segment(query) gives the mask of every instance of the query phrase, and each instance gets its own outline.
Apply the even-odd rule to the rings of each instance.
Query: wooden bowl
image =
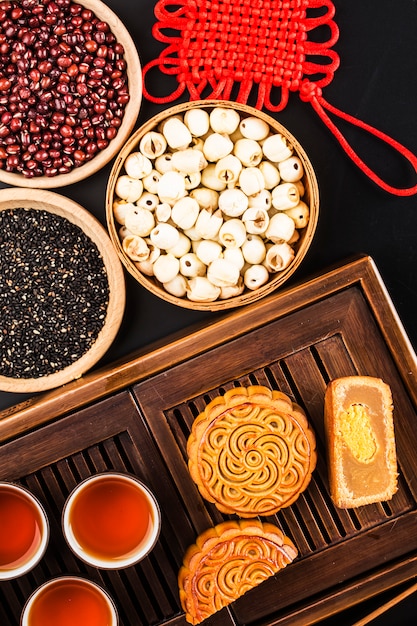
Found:
[[[160,113],[148,121],[131,136],[116,158],[111,171],[106,191],[106,212],[108,228],[112,242],[120,258],[127,269],[141,285],[159,297],[173,304],[191,309],[216,311],[244,305],[262,298],[284,284],[296,270],[305,256],[312,241],[317,225],[319,209],[319,197],[317,180],[312,166],[303,148],[292,134],[275,119],[252,107],[225,101],[214,101],[207,100],[183,103]],[[240,114],[241,119],[254,116],[268,123],[272,133],[280,133],[292,147],[294,156],[298,156],[302,163],[304,171],[303,182],[305,192],[302,200],[308,205],[310,213],[308,224],[299,231],[299,239],[293,246],[295,256],[292,262],[283,270],[270,275],[266,283],[254,290],[246,288],[241,294],[225,299],[219,299],[209,302],[197,302],[190,300],[187,296],[181,297],[168,293],[161,283],[153,276],[143,273],[135,262],[124,251],[119,233],[121,224],[116,221],[113,206],[119,199],[115,191],[116,184],[120,176],[125,175],[124,164],[129,154],[137,151],[141,139],[148,131],[160,129],[162,122],[173,116],[182,116],[191,109],[204,109],[210,112],[215,106],[233,109]]]
[[[90,321],[98,309],[104,318],[94,331],[94,338],[87,349],[73,362],[67,361],[61,369],[51,367],[47,374],[38,374],[33,368],[28,371],[31,377],[26,377],[19,372],[12,376],[9,369],[5,369],[5,359],[9,358],[13,363],[13,356],[7,357],[8,352],[4,347],[0,347],[0,390],[25,393],[38,392],[57,387],[80,377],[96,363],[105,353],[113,341],[120,327],[125,307],[125,288],[123,268],[105,229],[95,217],[77,203],[52,191],[21,188],[7,188],[0,191],[0,215],[10,209],[31,209],[48,218],[46,212],[56,215],[64,227],[68,224],[71,231],[75,229],[94,250],[94,258],[98,260],[99,268],[106,284],[107,294],[100,309],[94,301],[88,303],[92,310],[85,316],[89,324],[77,329],[75,334],[90,330]],[[10,279],[10,271],[5,267],[1,268],[2,263],[18,263],[20,252],[14,250],[15,245],[8,246],[3,227],[3,249],[0,245],[0,280],[3,284],[1,288],[7,290],[7,300],[0,299],[6,313],[0,317],[0,333],[6,335],[14,332],[11,320],[17,320],[16,327],[21,329],[22,318],[27,320],[34,308],[34,299],[39,300],[27,286],[31,279],[35,282],[35,264],[29,269],[31,273],[28,280],[28,268],[22,264],[22,278]],[[64,317],[54,318],[54,311],[58,309],[59,300],[53,290],[60,293],[59,284],[57,288],[47,285],[50,289],[49,294],[44,291],[45,305],[42,310],[53,311],[51,317],[60,321]],[[24,299],[25,304],[20,315],[16,315],[15,307],[11,319],[6,305],[19,289],[27,294]],[[70,283],[73,295],[67,305],[72,305],[77,297],[76,280],[85,277],[79,270],[86,257],[91,260],[91,256],[85,256],[77,265]],[[61,235],[57,230],[53,246],[56,250],[77,249],[64,243],[65,232]],[[55,251],[46,259],[51,261],[50,270],[55,276],[54,286],[58,284],[56,265],[62,271]],[[19,213],[18,230],[31,228],[39,233],[40,227],[35,226]],[[51,338],[58,346],[58,335],[60,329],[56,329]],[[7,316],[9,321],[1,323]],[[61,297],[66,304],[66,296]],[[39,332],[31,328],[31,332]],[[21,242],[18,232],[17,239]],[[98,271],[93,276],[99,276]],[[45,265],[48,272],[49,265]],[[10,221],[10,212],[7,217]]]
[[[132,131],[136,123],[142,100],[142,71],[137,49],[127,29],[114,12],[105,4],[99,0],[82,0],[79,4],[92,11],[102,21],[107,22],[116,38],[124,47],[130,99],[125,108],[122,122],[115,137],[110,142],[106,148],[98,152],[92,159],[64,174],[58,174],[54,176],[40,176],[29,178],[17,172],[10,172],[0,169],[0,181],[15,186],[51,189],[49,188],[57,188],[78,182],[94,174],[106,165],[119,151]]]

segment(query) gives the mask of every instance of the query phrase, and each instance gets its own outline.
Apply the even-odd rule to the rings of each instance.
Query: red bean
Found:
[[[61,126],[60,131],[61,135],[65,138],[72,136],[73,132],[73,131],[72,127],[67,124],[65,124]]]
[[[123,46],[117,42],[107,23],[97,18],[92,11],[70,0],[51,0],[47,3],[38,4],[36,0],[0,0],[0,18],[2,29],[0,36],[0,167],[9,171],[17,171],[31,178],[42,175],[51,176],[67,172],[90,159],[114,138],[121,123],[129,96]]]
[[[10,130],[12,133],[16,133],[21,129],[23,124],[22,119],[18,117],[14,117],[10,122]]]
[[[3,77],[1,78],[0,79],[0,91],[5,91],[10,89],[11,83],[7,78]]]
[[[62,68],[67,68],[72,64],[72,60],[70,56],[62,55],[57,58],[57,65]],[[58,53],[60,52],[58,49]]]

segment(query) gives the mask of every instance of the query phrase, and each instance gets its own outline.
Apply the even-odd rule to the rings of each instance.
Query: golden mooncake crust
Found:
[[[200,492],[205,499],[214,503],[221,512],[228,514],[236,514],[244,518],[273,514],[294,502],[309,483],[316,464],[315,436],[302,409],[283,393],[256,385],[235,388],[212,400],[194,421],[187,445],[189,471]]]
[[[293,542],[271,523],[263,523],[258,520],[240,520],[223,522],[201,534],[193,545],[188,548],[178,578],[180,600],[188,623],[198,624],[281,570],[297,556],[297,550]]]

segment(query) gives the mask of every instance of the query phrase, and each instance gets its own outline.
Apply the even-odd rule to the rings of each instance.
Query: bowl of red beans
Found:
[[[0,181],[20,187],[52,188],[74,183],[86,178],[102,168],[118,152],[135,125],[142,100],[141,66],[136,47],[127,29],[113,11],[99,0],[84,0],[80,3],[72,0],[0,0]]]

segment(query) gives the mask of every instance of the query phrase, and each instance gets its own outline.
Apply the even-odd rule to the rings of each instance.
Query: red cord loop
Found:
[[[158,58],[143,67],[143,94],[149,101],[162,104],[172,102],[188,90],[190,100],[209,99],[230,100],[234,87],[238,84],[237,102],[247,103],[251,95],[256,95],[256,109],[265,108],[272,112],[282,111],[287,105],[290,93],[298,91],[302,101],[309,102],[355,164],[372,180],[383,189],[393,194],[403,196],[417,194],[417,185],[404,189],[395,188],[384,181],[361,159],[327,113],[364,130],[389,145],[406,159],[417,173],[417,157],[406,148],[377,129],[331,106],[322,96],[322,88],[330,83],[340,63],[339,55],[331,48],[338,42],[339,30],[334,18],[335,12],[334,0],[157,0],[154,11],[157,20],[152,31],[154,38],[168,45]],[[168,76],[176,76],[178,85],[173,92],[163,97],[152,96],[146,87],[149,71],[155,68]],[[318,27],[327,28],[328,36],[322,41],[309,40],[309,33]],[[278,92],[280,97],[276,105],[272,101]]]

